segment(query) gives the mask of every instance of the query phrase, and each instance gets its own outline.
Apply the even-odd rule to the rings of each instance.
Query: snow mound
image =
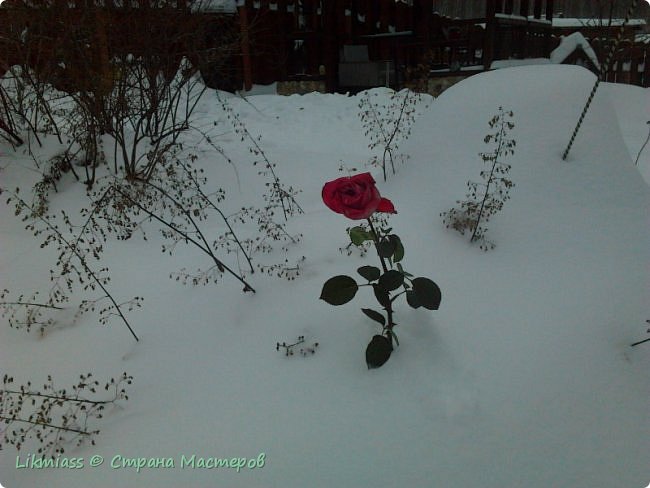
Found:
[[[600,69],[600,65],[597,56],[595,52],[585,37],[579,32],[575,32],[567,36],[562,37],[559,46],[550,53],[550,59],[552,63],[557,64],[561,63],[579,47],[583,50],[597,69]]]
[[[363,166],[371,154],[358,117],[360,96],[323,95],[230,97],[228,101],[267,152],[283,182],[304,191],[298,196],[305,213],[291,221],[291,228],[305,236],[297,252],[307,257],[303,274],[292,283],[254,274],[256,295],[244,294],[228,280],[213,286],[185,288],[166,278],[173,270],[205,267],[205,259],[189,248],[171,258],[160,254],[161,237],[152,228],[147,241],[112,242],[105,260],[120,296],[145,295],[144,307],[132,317],[142,341],[136,345],[118,322],[101,328],[92,316],[40,339],[0,323],[0,372],[37,382],[50,373],[61,385],[85,370],[102,379],[124,370],[135,377],[125,408],[107,411],[96,446],[71,449],[66,455],[85,459],[85,469],[16,469],[16,453],[10,445],[0,458],[0,477],[7,488],[46,486],[54,488],[218,486],[239,487],[376,487],[587,488],[640,487],[648,485],[650,346],[628,347],[644,337],[650,269],[650,190],[635,168],[621,129],[626,110],[616,110],[621,101],[634,104],[623,90],[599,90],[566,162],[561,158],[596,77],[580,67],[549,65],[505,69],[473,76],[445,91],[416,121],[410,137],[398,150],[412,157],[384,182],[377,168]],[[440,311],[411,310],[400,297],[396,303],[400,345],[382,369],[367,371],[363,350],[377,328],[358,309],[376,304],[365,288],[347,305],[333,308],[317,298],[326,279],[377,263],[377,256],[346,256],[337,249],[349,242],[344,228],[354,223],[324,207],[320,193],[323,183],[340,176],[340,163],[373,173],[383,196],[391,199],[398,212],[389,222],[405,245],[404,267],[413,274],[433,278],[443,291]],[[479,180],[488,122],[500,106],[514,112],[511,200],[488,223],[488,236],[498,247],[486,254],[443,225],[439,215],[465,196],[467,179]],[[230,198],[257,197],[245,205],[265,203],[250,185],[258,175],[247,147],[226,123],[220,101],[212,91],[199,106],[203,122],[218,121],[218,143],[233,160],[233,169],[202,145],[196,164],[206,169],[211,187],[224,186]],[[0,289],[41,283],[49,263],[39,244],[4,205],[0,210]],[[255,459],[263,452],[267,463],[260,469],[181,469],[181,456]],[[17,161],[2,162],[4,185],[28,181],[29,156],[0,147]],[[178,463],[170,469],[113,469],[110,464],[117,455],[131,459],[165,457]],[[303,335],[321,345],[314,356],[286,358],[274,345]],[[87,204],[81,184],[55,194],[78,209]],[[373,101],[388,103],[389,91],[372,90]],[[106,458],[102,467],[87,464],[95,453]],[[207,231],[211,239],[224,231],[214,224]]]

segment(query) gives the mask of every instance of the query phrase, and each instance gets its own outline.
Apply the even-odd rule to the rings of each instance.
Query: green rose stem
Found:
[[[385,274],[388,270],[385,260],[379,252],[379,235],[376,230],[370,217],[368,217],[367,220],[370,227],[377,252],[378,256],[380,258],[381,264]],[[393,342],[392,331],[394,325],[393,321],[393,317],[392,300],[387,300],[387,305],[383,308],[387,311],[388,321],[386,328],[388,332],[387,337],[389,340],[392,347]]]

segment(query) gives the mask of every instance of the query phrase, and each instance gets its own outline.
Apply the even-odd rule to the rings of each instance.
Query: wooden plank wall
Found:
[[[444,52],[448,62],[464,66],[476,63],[475,52],[483,53],[481,61],[487,68],[493,59],[528,56],[541,56],[548,51],[549,30],[554,0],[475,0],[464,2],[445,0],[414,0],[411,5],[393,0],[258,0],[245,0],[241,6],[250,24],[251,73],[248,83],[269,83],[276,80],[297,79],[328,79],[328,89],[335,89],[340,48],[346,44],[368,44],[371,58],[377,60],[392,60],[397,63],[413,64],[429,50]],[[484,32],[478,32],[477,23],[486,25]],[[528,22],[529,15],[540,23]],[[379,37],[389,33],[402,35]]]

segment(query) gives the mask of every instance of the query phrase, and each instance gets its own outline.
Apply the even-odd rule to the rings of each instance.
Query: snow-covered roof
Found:
[[[235,13],[237,10],[237,4],[236,0],[203,0],[199,2],[199,6],[195,10],[206,12]]]
[[[559,46],[550,53],[550,61],[555,64],[560,64],[572,53],[579,47],[582,49],[597,69],[600,69],[599,61],[593,49],[583,35],[579,32],[575,32],[567,36],[562,37]]]
[[[644,33],[642,34],[637,34],[635,37],[635,42],[640,43],[650,43],[650,33]]]
[[[514,67],[534,65],[539,65],[550,64],[549,58],[527,58],[525,59],[518,59],[496,60],[491,63],[490,69],[500,69]]]
[[[553,27],[599,27],[601,26],[606,27],[610,25],[608,18],[602,20],[602,25],[601,23],[601,19],[591,18],[553,18],[552,23]],[[643,19],[629,19],[626,25],[631,26],[645,26],[647,22]],[[619,26],[623,24],[624,20],[625,19],[615,18],[611,21],[611,26]]]
[[[520,20],[526,21],[527,19],[526,17],[518,15],[512,14],[499,13],[495,13],[495,17],[498,18]]]

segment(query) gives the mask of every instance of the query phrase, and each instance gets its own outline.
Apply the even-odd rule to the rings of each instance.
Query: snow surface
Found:
[[[362,352],[377,328],[358,309],[374,305],[374,299],[362,289],[351,303],[335,308],[318,299],[324,281],[337,274],[353,274],[358,265],[377,265],[377,257],[348,257],[340,253],[350,221],[324,207],[319,194],[324,182],[339,177],[340,161],[363,172],[370,153],[357,116],[359,98],[333,94],[233,97],[228,100],[275,163],[281,180],[303,190],[298,199],[306,213],[291,220],[290,230],[305,234],[294,254],[307,256],[302,275],[292,283],[256,274],[250,277],[258,293],[245,295],[231,278],[207,287],[185,287],[167,278],[170,271],[205,266],[205,260],[191,250],[180,250],[173,259],[161,253],[153,225],[147,241],[110,242],[105,257],[120,296],[144,295],[144,308],[128,316],[142,340],[137,344],[120,322],[101,327],[90,314],[77,325],[52,331],[43,338],[0,326],[0,372],[39,384],[50,374],[64,387],[89,370],[101,381],[126,371],[134,376],[127,402],[93,425],[101,430],[96,446],[70,450],[68,455],[85,458],[85,469],[16,469],[16,452],[9,446],[0,453],[0,479],[7,488],[146,487],[330,487],[635,488],[649,484],[650,425],[648,418],[650,347],[628,347],[647,335],[650,251],[650,189],[631,160],[643,141],[649,91],[626,86],[601,86],[566,162],[561,157],[596,77],[580,67],[547,65],[504,69],[470,77],[428,103],[402,150],[412,158],[384,183],[378,170],[372,169],[382,194],[393,201],[399,213],[390,220],[406,247],[405,269],[437,281],[444,297],[439,311],[413,310],[396,301],[400,346],[383,368],[367,371]],[[487,226],[497,249],[485,253],[442,224],[439,214],[465,195],[467,179],[478,180],[488,121],[500,106],[514,111],[516,151],[511,160],[512,198]],[[0,210],[0,286],[23,291],[47,284],[48,256],[5,205]],[[235,170],[207,148],[201,161],[213,186],[226,187],[229,199],[261,203],[248,149],[229,128],[214,92],[200,106],[202,120],[217,120],[223,130],[219,142],[234,161],[243,186],[237,188]],[[253,458],[264,452],[267,460],[261,469],[180,469],[180,455]],[[2,145],[2,186],[12,187],[34,181],[28,156]],[[114,457],[172,457],[177,467],[166,469],[110,469],[110,460]],[[291,341],[299,335],[321,344],[315,356],[288,358],[274,349],[277,341]],[[82,185],[69,184],[53,201],[53,206],[84,204]],[[107,459],[101,467],[90,468],[87,460],[96,453]],[[376,89],[377,100],[385,100],[387,90]]]

